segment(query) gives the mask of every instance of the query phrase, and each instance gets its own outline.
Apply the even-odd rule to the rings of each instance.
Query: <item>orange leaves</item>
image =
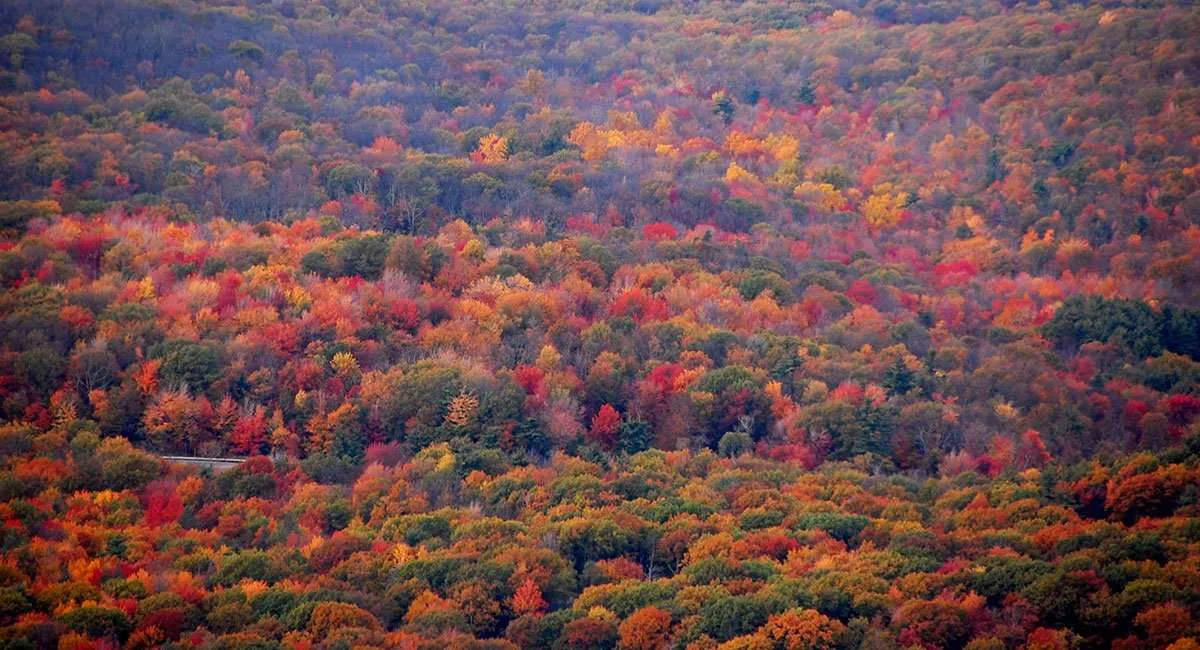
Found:
[[[537,583],[530,578],[526,578],[516,590],[510,602],[511,609],[518,615],[541,614],[548,606]]]
[[[367,611],[353,604],[337,602],[322,602],[313,609],[306,629],[317,639],[324,639],[329,635],[345,628],[364,628],[370,630],[377,630],[381,627],[378,621]]]
[[[394,139],[384,136],[378,136],[369,148],[370,153],[383,157],[394,157],[401,153],[402,147]]]
[[[772,641],[776,646],[790,650],[822,650],[836,647],[844,626],[841,622],[823,615],[813,609],[794,609],[770,617],[763,629],[763,635]]]
[[[143,362],[137,369],[133,377],[136,384],[143,393],[150,394],[156,391],[158,384],[158,379],[157,374],[162,362],[159,358]]]
[[[1135,519],[1141,516],[1153,516],[1171,510],[1187,485],[1194,485],[1200,478],[1200,472],[1177,464],[1173,464],[1148,472],[1114,480],[1108,483],[1105,507],[1116,515],[1126,519]]]
[[[459,427],[465,427],[471,424],[474,420],[479,406],[479,399],[470,393],[460,393],[451,400],[444,420],[449,424]]]
[[[657,607],[649,606],[637,610],[622,622],[619,627],[620,647],[632,650],[663,650],[669,646],[672,620],[671,614]]]

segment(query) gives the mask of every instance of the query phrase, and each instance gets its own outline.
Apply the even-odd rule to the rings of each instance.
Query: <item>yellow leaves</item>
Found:
[[[497,134],[489,134],[481,138],[476,152],[472,155],[472,159],[476,161],[491,164],[503,162],[507,160],[509,152],[508,147],[508,138]]]
[[[240,309],[234,313],[233,321],[238,327],[240,331],[255,331],[260,329],[264,326],[278,321],[278,314],[274,307],[265,305],[257,306]]]
[[[395,544],[390,553],[390,557],[393,563],[397,565],[402,565],[417,560],[422,559],[428,554],[424,546],[412,547],[402,542]]]
[[[793,192],[794,197],[807,203],[821,212],[830,213],[841,211],[846,207],[846,198],[830,183],[814,183],[810,181],[805,181],[796,186]]]
[[[608,149],[608,141],[591,122],[581,121],[570,133],[567,140],[581,149],[581,155],[585,161],[594,162],[603,158]]]
[[[544,73],[537,69],[530,69],[519,84],[519,88],[528,95],[537,96],[541,94],[545,87],[546,83],[546,79]]]
[[[976,233],[983,233],[986,229],[986,223],[981,215],[969,206],[956,206],[951,209],[948,220],[948,225],[953,228],[955,227],[966,226]]]
[[[750,312],[756,316],[764,325],[768,323],[776,322],[783,317],[783,311],[772,296],[770,290],[765,290],[749,303]]]
[[[242,593],[246,596],[248,600],[252,600],[259,595],[268,590],[268,586],[266,582],[260,580],[244,579],[238,586]]]
[[[462,252],[463,256],[476,262],[481,262],[485,259],[486,253],[486,247],[484,243],[477,239],[472,239],[463,246]]]
[[[542,347],[539,353],[536,363],[537,367],[543,370],[550,370],[557,369],[560,365],[562,361],[562,356],[554,346],[547,344]]]
[[[581,157],[588,162],[596,162],[603,159],[611,149],[623,147],[640,147],[654,150],[661,156],[673,156],[678,154],[672,151],[674,147],[667,149],[659,149],[666,144],[659,141],[664,133],[640,128],[635,112],[610,111],[608,128],[601,128],[590,122],[579,122],[566,139],[581,149]],[[655,128],[662,126],[662,114]]]
[[[1074,271],[1078,271],[1090,262],[1093,255],[1093,251],[1088,241],[1080,238],[1070,238],[1062,240],[1056,254],[1056,258],[1059,264]]]
[[[777,134],[771,133],[764,140],[764,146],[771,153],[775,160],[780,162],[793,161],[798,158],[800,151],[800,143],[798,139],[788,134]]]
[[[109,489],[105,489],[95,493],[93,497],[94,503],[101,506],[105,506],[115,502],[121,497],[119,493]]]
[[[204,480],[195,475],[190,475],[181,481],[176,489],[176,493],[185,504],[189,504],[202,494],[205,485]]]
[[[334,353],[330,363],[331,367],[339,377],[352,376],[359,373],[359,365],[352,353],[345,351]]]
[[[478,324],[486,324],[490,322],[494,316],[495,312],[486,302],[472,298],[461,298],[458,302],[453,305],[453,312],[455,317],[462,319],[473,321]]]
[[[891,186],[886,184],[875,188],[874,192],[861,204],[860,211],[867,222],[874,228],[891,228],[898,224],[903,215],[903,207],[907,203],[909,196],[906,192],[890,192]]]
[[[674,115],[672,109],[665,109],[659,113],[654,122],[653,129],[659,136],[664,136],[672,134],[674,130]]]
[[[135,300],[140,301],[148,301],[155,300],[157,296],[153,281],[150,277],[146,277],[136,283],[134,295]]]
[[[311,307],[313,303],[313,299],[310,293],[302,287],[297,286],[286,289],[284,295],[288,305],[294,309],[302,311]]]
[[[728,167],[724,176],[724,179],[727,184],[752,183],[757,183],[758,179],[755,175],[742,167],[735,162],[731,162]]]
[[[596,162],[603,159],[611,148],[625,145],[625,137],[618,129],[604,130],[598,129],[594,124],[585,121],[578,124],[568,137],[568,141],[581,148],[581,155],[584,160],[590,162]]]
[[[314,536],[311,540],[300,549],[302,555],[307,558],[311,558],[314,552],[320,549],[324,545],[325,541],[323,537],[319,536]]]
[[[442,472],[452,471],[456,466],[457,460],[455,455],[447,449],[444,454],[440,456],[435,466],[435,471]]]
[[[994,411],[996,415],[1005,420],[1014,420],[1020,416],[1020,411],[1011,402],[1000,400],[994,407]]]
[[[419,335],[420,344],[426,347],[460,351],[467,354],[482,354],[500,343],[500,328],[492,326],[480,327],[479,324],[464,320],[455,319],[422,329]]]

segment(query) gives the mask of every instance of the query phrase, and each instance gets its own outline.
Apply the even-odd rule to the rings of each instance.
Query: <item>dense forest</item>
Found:
[[[855,0],[3,0],[0,4],[0,648],[119,649],[599,648],[704,650],[1200,648],[1200,7],[1181,1]],[[244,459],[228,472],[174,464],[165,455]]]

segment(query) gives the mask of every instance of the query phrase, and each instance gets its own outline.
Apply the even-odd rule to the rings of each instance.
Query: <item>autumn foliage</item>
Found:
[[[757,648],[1196,648],[1200,633],[1200,142],[1200,8],[1168,0],[1131,3],[650,1],[548,3],[339,0],[6,0],[0,17],[0,648]],[[221,472],[162,460],[179,456],[233,458]]]

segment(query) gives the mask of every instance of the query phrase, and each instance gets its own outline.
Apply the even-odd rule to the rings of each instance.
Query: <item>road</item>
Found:
[[[211,469],[215,472],[222,472],[236,467],[242,463],[245,459],[235,458],[212,458],[181,456],[159,456],[165,460],[171,462]]]

